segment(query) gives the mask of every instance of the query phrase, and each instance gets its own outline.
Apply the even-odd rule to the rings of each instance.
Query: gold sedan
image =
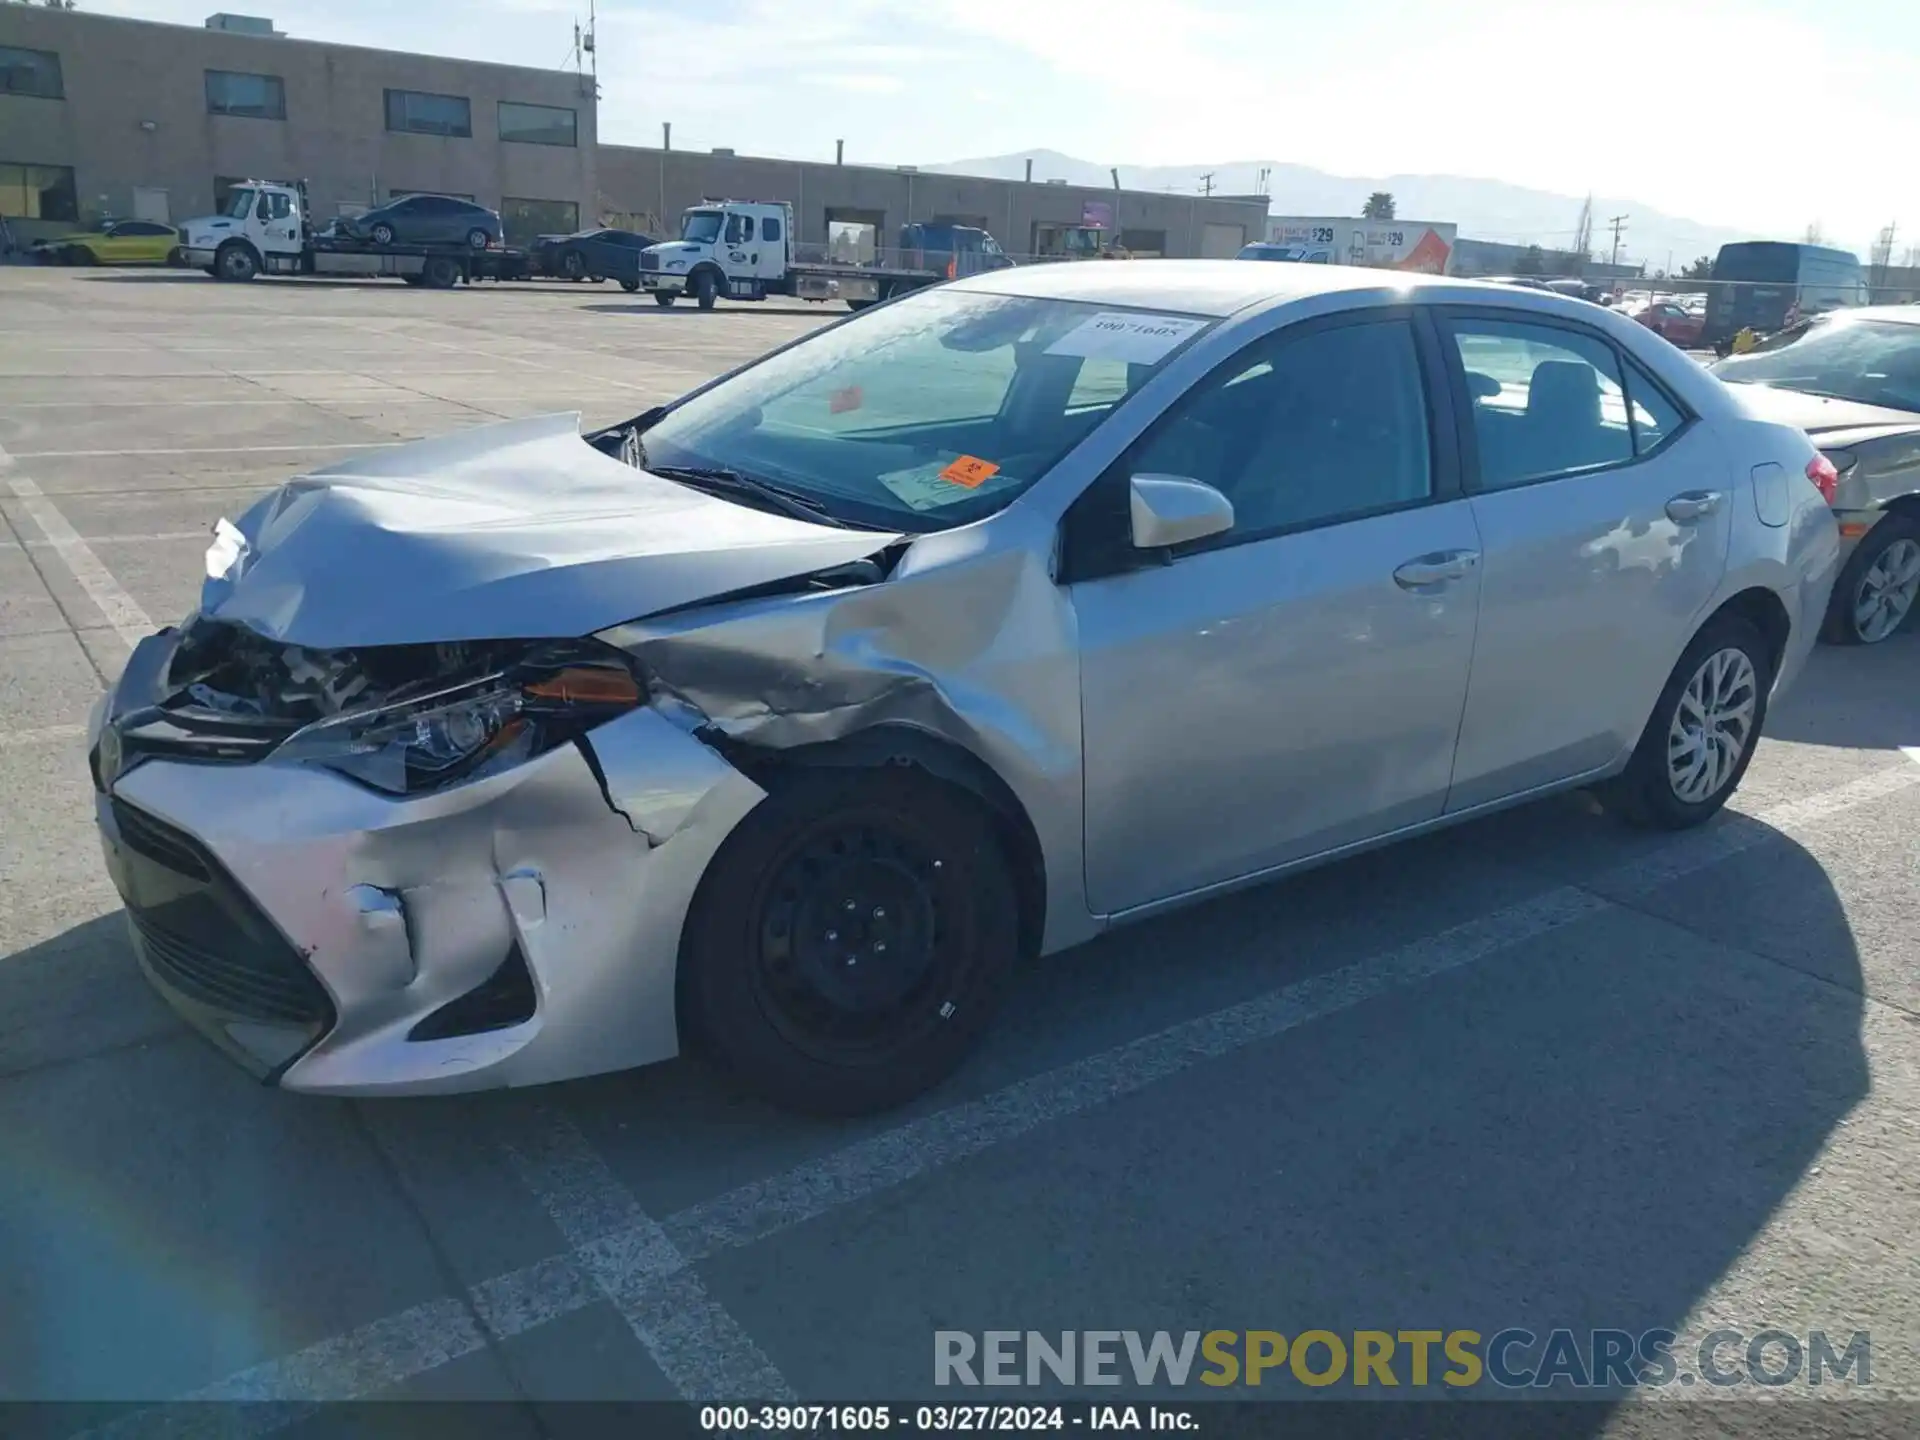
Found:
[[[172,227],[156,222],[137,220],[109,222],[98,229],[50,238],[37,244],[34,251],[44,263],[75,264],[165,264],[180,242],[178,234]]]

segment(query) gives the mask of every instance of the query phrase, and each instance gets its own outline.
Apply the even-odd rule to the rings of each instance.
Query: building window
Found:
[[[541,234],[571,234],[579,230],[579,208],[576,202],[503,197],[500,211],[506,243],[510,245],[529,245]]]
[[[74,171],[69,167],[0,162],[0,216],[72,223],[79,219]]]
[[[462,138],[471,137],[471,106],[466,97],[389,89],[385,91],[386,125],[387,130]]]
[[[577,145],[577,115],[573,109],[506,101],[500,101],[498,107],[498,124],[499,140],[506,141],[573,147]]]
[[[65,98],[60,58],[57,53],[0,45],[0,93],[58,99]]]
[[[208,112],[212,114],[279,120],[286,119],[284,84],[279,76],[209,70],[204,73]]]

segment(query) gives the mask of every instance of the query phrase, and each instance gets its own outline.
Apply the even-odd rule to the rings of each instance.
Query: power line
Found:
[[[1610,264],[1616,266],[1619,262],[1619,253],[1622,233],[1630,216],[1622,214],[1610,218],[1608,224],[1613,233],[1613,237]]]
[[[1200,176],[1202,196],[1210,197],[1216,172],[1205,172]]]

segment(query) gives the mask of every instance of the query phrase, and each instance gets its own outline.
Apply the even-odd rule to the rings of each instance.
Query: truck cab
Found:
[[[786,289],[792,251],[792,209],[787,202],[747,202],[727,200],[707,202],[684,211],[679,239],[648,247],[640,256],[640,283],[664,307],[682,295],[692,295],[702,309],[711,309],[718,298],[757,300]]]
[[[262,271],[291,270],[299,266],[308,235],[309,214],[305,184],[248,180],[232,186],[224,213],[187,220],[179,226],[187,264],[227,278],[244,279]]]

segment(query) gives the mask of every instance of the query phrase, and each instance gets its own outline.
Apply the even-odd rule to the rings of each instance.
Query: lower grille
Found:
[[[329,998],[313,974],[290,955],[283,957],[267,951],[241,953],[237,946],[213,950],[164,928],[145,915],[129,912],[150,964],[170,983],[198,1002],[245,1019],[303,1024],[324,1024],[331,1014]]]
[[[537,996],[531,974],[516,940],[500,967],[481,985],[439,1008],[416,1024],[408,1034],[409,1041],[437,1040],[510,1028],[532,1018],[537,1008]]]
[[[304,959],[211,854],[191,836],[116,797],[110,803],[121,846],[116,879],[144,956],[158,977],[196,1003],[238,1018],[271,1023],[322,1026],[332,1024],[333,1010],[328,992]]]

